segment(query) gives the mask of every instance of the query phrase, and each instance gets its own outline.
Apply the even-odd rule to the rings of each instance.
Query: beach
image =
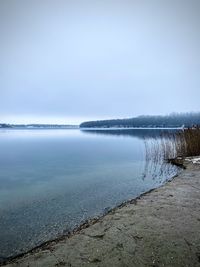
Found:
[[[73,267],[84,266],[110,266],[133,266],[137,267],[148,266],[156,267],[160,266],[177,267],[181,266],[186,267],[193,267],[200,266],[200,163],[196,160],[193,164],[190,160],[183,163],[187,167],[180,174],[159,188],[153,190],[110,211],[104,216],[87,222],[70,234],[53,241],[48,242],[37,248],[25,254],[10,260],[3,264],[8,267],[20,266],[21,267],[69,266]]]

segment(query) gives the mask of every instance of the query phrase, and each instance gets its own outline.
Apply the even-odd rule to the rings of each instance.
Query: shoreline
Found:
[[[27,266],[28,262],[29,266],[34,266],[36,258],[37,260],[37,266],[80,266],[109,266],[102,262],[104,259],[95,258],[94,260],[90,260],[90,256],[87,260],[83,259],[81,262],[81,265],[77,265],[76,260],[76,255],[72,255],[73,264],[69,265],[67,261],[65,262],[62,258],[68,258],[68,254],[64,255],[59,259],[53,252],[55,264],[51,263],[52,259],[52,251],[56,251],[58,248],[68,251],[71,242],[74,243],[73,239],[81,239],[76,242],[85,244],[82,238],[85,234],[85,232],[89,232],[91,234],[86,236],[93,236],[93,240],[103,241],[105,234],[100,224],[103,224],[105,221],[112,222],[108,220],[108,217],[116,217],[116,214],[122,213],[121,217],[114,221],[122,220],[122,225],[125,223],[129,223],[125,220],[123,221],[124,213],[128,207],[132,213],[135,207],[137,211],[138,203],[142,202],[145,198],[151,198],[154,194],[158,192],[159,197],[163,197],[162,196],[160,191],[165,190],[166,187],[170,187],[174,182],[183,178],[185,174],[193,176],[193,172],[197,171],[197,175],[199,178],[199,185],[200,183],[200,166],[192,163],[188,161],[184,161],[184,166],[186,165],[186,170],[183,170],[180,174],[176,175],[169,181],[160,187],[150,190],[142,194],[136,198],[124,202],[99,217],[91,219],[85,222],[73,230],[73,231],[53,240],[48,241],[29,251],[8,259],[1,263],[0,262],[0,266]],[[137,243],[136,241],[144,239],[136,235],[133,244]],[[132,266],[158,266],[156,265],[141,265],[137,263],[139,265],[129,265]],[[97,230],[91,228],[99,228],[96,235],[93,235],[94,230]],[[189,265],[192,266],[200,266],[200,254],[198,254],[199,265]],[[119,265],[115,261],[115,265],[108,265],[111,266],[127,266],[125,265]],[[110,237],[116,239],[117,238],[116,233]],[[43,263],[44,257],[47,262],[47,265]],[[168,265],[171,266],[188,266],[186,265]],[[96,250],[100,249],[98,245],[96,245]],[[115,226],[109,226],[109,229],[111,229]],[[169,194],[170,198],[174,194]],[[126,259],[130,258],[126,254]],[[158,203],[158,207],[162,209],[159,205],[159,200]],[[200,246],[200,237],[199,239],[199,248]],[[124,247],[122,251],[126,251]],[[89,244],[86,241],[85,245]],[[120,250],[120,246],[117,250],[121,251]],[[125,233],[124,231],[120,230],[120,231]],[[59,265],[58,265],[57,261],[59,261]],[[168,266],[166,265],[160,265],[163,266]],[[181,185],[178,183],[179,187]],[[200,223],[199,228],[200,230]],[[200,222],[200,216],[199,219]]]
[[[77,234],[78,234],[83,230],[88,228],[93,225],[97,223],[101,220],[106,216],[124,207],[129,204],[137,204],[137,200],[141,199],[141,198],[157,189],[164,186],[166,183],[170,183],[172,180],[178,176],[178,174],[176,174],[169,180],[165,183],[159,186],[160,187],[153,188],[147,191],[132,199],[129,199],[112,208],[108,210],[104,213],[103,214],[96,217],[90,218],[85,221],[67,233],[57,237],[54,239],[49,240],[42,243],[25,252],[6,258],[2,262],[0,257],[0,266],[5,266],[9,263],[22,258],[28,254],[30,253],[32,254],[36,253],[41,250],[45,250],[51,248],[49,247],[70,238]],[[180,165],[176,165],[179,166],[180,168]]]

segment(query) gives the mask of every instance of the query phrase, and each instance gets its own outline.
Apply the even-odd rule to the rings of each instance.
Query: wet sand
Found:
[[[10,261],[5,266],[35,267],[68,266],[74,267],[83,266],[127,267],[130,266],[141,267],[139,266],[158,267],[164,266],[173,267],[193,267],[200,266],[200,163],[185,162],[186,168],[176,177],[165,185],[150,192],[113,210],[98,220],[94,220],[82,226],[73,234],[45,244],[44,245]]]

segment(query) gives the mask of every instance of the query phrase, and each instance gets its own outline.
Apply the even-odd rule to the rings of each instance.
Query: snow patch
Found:
[[[200,164],[200,157],[189,157],[184,160],[194,163],[192,164]]]

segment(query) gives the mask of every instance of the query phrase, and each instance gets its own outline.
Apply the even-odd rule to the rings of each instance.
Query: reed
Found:
[[[174,159],[181,158],[183,159],[187,157],[199,156],[200,154],[200,127],[195,127],[191,128],[187,128],[182,130],[180,130],[174,133],[170,132],[166,132],[162,134],[158,137],[145,140],[146,154],[146,159],[147,161],[152,160],[155,162],[159,162],[163,160],[170,161],[168,160]]]
[[[187,128],[177,132],[174,134],[173,138],[174,139],[170,141],[173,142],[173,148],[175,153],[174,154],[174,158],[180,157],[183,158],[188,157],[199,156],[200,154],[200,127],[195,127],[193,128]],[[169,159],[169,157],[166,157],[166,159]]]
[[[183,140],[181,144],[181,148],[182,156],[185,157],[199,156],[200,154],[200,127],[194,127],[196,128],[192,128],[184,129],[183,133],[181,135],[182,140]]]

